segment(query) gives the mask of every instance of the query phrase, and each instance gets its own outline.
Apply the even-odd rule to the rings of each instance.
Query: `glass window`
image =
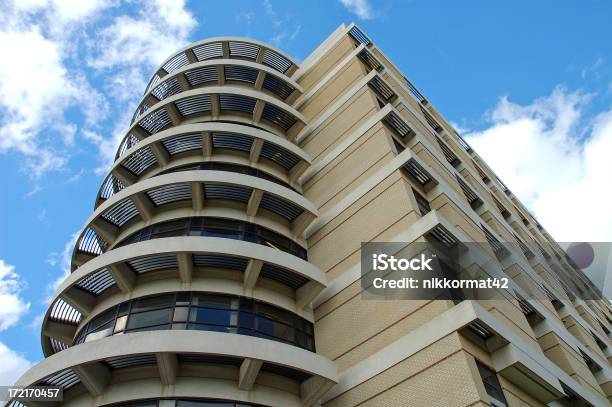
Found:
[[[507,402],[503,393],[503,391],[500,383],[495,372],[483,364],[479,361],[476,361],[480,375],[482,379],[487,394],[500,404],[507,407]]]
[[[314,351],[313,327],[311,323],[285,310],[244,297],[207,293],[180,292],[176,293],[152,296],[125,302],[106,311],[92,320],[76,336],[75,343],[80,343],[126,332],[173,329],[188,329],[236,333],[283,341]]]
[[[149,310],[156,309],[164,307],[173,306],[175,302],[175,294],[167,294],[161,295],[152,296],[134,300],[132,303],[132,307],[131,312],[137,312]]]
[[[135,314],[131,314],[128,321],[127,326],[127,330],[132,330],[139,329],[147,327],[160,325],[164,324],[168,324],[172,315],[173,310],[169,308],[167,309],[162,309],[151,311],[143,312]]]
[[[189,321],[195,323],[204,324],[223,325],[228,326],[232,325],[232,311],[220,309],[204,308],[192,308],[190,311],[190,316]]]
[[[114,333],[120,332],[125,330],[128,316],[127,315],[123,315],[123,316],[117,318],[116,323],[115,321]]]
[[[189,310],[189,308],[187,307],[177,307],[174,309],[173,322],[186,322]]]

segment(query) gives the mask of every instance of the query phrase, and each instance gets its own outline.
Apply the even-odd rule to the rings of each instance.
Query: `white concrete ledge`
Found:
[[[283,51],[273,46],[258,40],[244,37],[230,36],[219,36],[209,38],[192,43],[178,50],[165,60],[156,68],[154,72],[159,71],[166,63],[179,54],[198,46],[211,43],[220,42],[226,42],[230,41],[241,42],[252,44],[271,50],[288,59],[291,63],[297,67],[299,66],[295,59]]]
[[[208,355],[234,357],[244,359],[249,358],[294,369],[311,375],[318,376],[335,383],[337,382],[337,371],[334,363],[320,355],[294,346],[270,340],[237,334],[202,331],[191,331],[172,330],[168,331],[158,331],[138,332],[113,336],[77,345],[45,359],[30,369],[17,381],[16,386],[27,386],[38,382],[51,375],[73,367],[115,357],[162,353]]]

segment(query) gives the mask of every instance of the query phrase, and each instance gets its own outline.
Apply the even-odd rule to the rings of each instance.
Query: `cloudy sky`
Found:
[[[94,198],[120,138],[154,68],[174,50],[194,40],[217,35],[248,36],[272,43],[301,61],[342,22],[356,21],[459,130],[558,241],[612,241],[612,212],[608,211],[612,173],[612,54],[611,3],[604,1],[571,2],[543,1],[487,2],[369,0],[310,1],[250,0],[200,1],[154,0],[4,0],[0,22],[0,169],[3,194],[0,200],[0,384],[10,384],[33,363],[40,359],[40,322],[50,295],[66,271],[74,236],[93,209]]]

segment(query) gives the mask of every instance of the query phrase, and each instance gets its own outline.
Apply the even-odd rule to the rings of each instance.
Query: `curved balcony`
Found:
[[[267,66],[289,77],[297,70],[298,66],[296,62],[291,56],[276,48],[257,40],[237,37],[215,37],[193,43],[181,49],[165,60],[157,69],[148,84],[145,93],[155,87],[165,76],[191,64],[199,62],[220,59],[229,59],[251,61]]]
[[[226,217],[232,212],[232,216],[253,217],[260,219],[271,229],[281,231],[285,228],[294,236],[299,236],[316,216],[317,212],[313,205],[300,194],[272,182],[251,176],[220,171],[186,171],[156,176],[139,182],[116,193],[97,208],[87,222],[77,241],[72,258],[72,269],[109,249],[119,238],[138,225],[146,222],[153,223],[162,219],[167,221],[169,216],[166,212],[186,207],[190,208],[191,212],[180,211],[175,217],[187,217],[194,213],[214,212],[215,206],[218,213],[224,212]]]
[[[132,121],[153,105],[166,98],[191,89],[208,86],[229,84],[240,85],[263,91],[287,103],[291,104],[303,91],[300,85],[282,73],[265,65],[256,62],[227,59],[216,59],[190,64],[182,67],[163,77],[154,88],[147,92],[139,104],[133,116]]]
[[[297,312],[307,306],[326,285],[325,275],[308,262],[288,253],[255,243],[216,237],[183,236],[162,238],[135,243],[108,251],[85,263],[64,280],[58,289],[44,318],[42,332],[42,342],[45,356],[65,349],[73,340],[78,325],[91,314],[98,304],[113,293],[117,293],[117,298],[124,299],[123,294],[136,295],[148,295],[155,292],[178,291],[188,283],[191,290],[209,290],[214,286],[216,292],[239,295],[246,291],[266,295],[265,300],[277,306]],[[146,284],[161,279],[167,281],[153,291]],[[271,292],[281,293],[274,296]]]
[[[77,331],[73,344],[78,344],[114,335],[126,334],[143,331],[172,330],[194,330],[233,333],[263,338],[292,345],[314,352],[315,348],[313,329],[313,324],[307,320],[290,312],[266,303],[241,296],[204,292],[182,291],[184,292],[171,292],[143,297],[136,297],[108,308],[94,316]]]
[[[153,105],[144,112],[135,118],[121,144],[116,155],[117,159],[125,145],[130,146],[151,135],[171,127],[201,121],[220,120],[254,125],[283,137],[287,134],[295,135],[305,126],[305,119],[298,111],[289,105],[263,92],[230,85],[223,86],[213,86],[189,90],[169,97]]]
[[[311,161],[310,157],[294,144],[285,139],[266,131],[243,125],[215,122],[182,125],[162,131],[139,142],[130,138],[125,139],[119,150],[120,154],[98,192],[96,206],[117,192],[139,180],[175,166],[202,160],[234,162],[260,169],[265,172],[287,178],[287,182],[294,182],[304,171]]]
[[[47,358],[32,368],[19,379],[16,386],[41,385],[58,385],[64,388],[65,404],[73,401],[74,405],[84,405],[84,400],[78,397],[96,398],[106,404],[117,403],[148,397],[158,398],[218,396],[221,389],[234,396],[220,399],[235,399],[248,395],[250,401],[260,404],[278,405],[280,400],[293,400],[288,405],[310,405],[338,381],[335,365],[329,360],[315,353],[282,343],[276,343],[272,347],[269,340],[245,335],[204,331],[170,330],[160,331],[137,332],[127,335],[117,335],[73,346],[56,355]],[[273,387],[286,389],[287,393],[282,399],[273,399],[265,395],[270,383],[277,383]],[[122,380],[114,381],[114,375],[121,375]],[[124,391],[118,391],[117,387],[128,386]],[[148,394],[143,397],[142,390],[149,390]],[[286,383],[282,388],[278,383]]]

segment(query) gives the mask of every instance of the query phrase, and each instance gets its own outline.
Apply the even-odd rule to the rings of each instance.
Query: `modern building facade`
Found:
[[[604,299],[586,300],[578,294],[595,290],[541,225],[420,92],[356,25],[340,26],[301,65],[278,49],[254,40],[228,37],[200,41],[178,51],[162,64],[151,79],[74,250],[71,275],[58,288],[42,325],[42,346],[46,358],[20,378],[18,385],[61,385],[64,389],[63,406],[459,406],[609,406],[612,399],[611,309]],[[360,242],[410,242],[431,240],[451,246],[460,242],[482,242],[498,272],[511,278],[513,288],[497,301],[372,301],[361,298]],[[501,256],[496,252],[500,242],[514,242],[517,247]]]

